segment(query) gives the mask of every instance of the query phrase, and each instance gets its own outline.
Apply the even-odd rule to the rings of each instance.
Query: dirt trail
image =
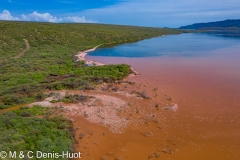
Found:
[[[30,47],[29,42],[25,39],[23,39],[26,45],[26,48],[24,50],[14,57],[15,58],[19,58],[24,54],[26,54],[24,53],[30,49]]]

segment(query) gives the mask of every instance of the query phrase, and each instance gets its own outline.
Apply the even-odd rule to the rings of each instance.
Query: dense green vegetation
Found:
[[[70,152],[74,150],[72,145],[73,141],[73,136],[70,131],[72,126],[70,122],[63,117],[57,116],[51,116],[51,112],[54,110],[49,108],[47,109],[39,106],[35,106],[31,108],[26,107],[13,111],[0,114],[0,149],[2,151],[6,151],[7,153],[10,151],[18,151],[15,153],[19,153],[19,151],[23,151],[26,153],[29,151],[34,151],[32,152],[40,151],[48,153],[54,152],[57,153],[62,153],[62,151],[68,151]],[[35,116],[39,116],[42,115],[42,118],[38,118]]]
[[[144,39],[165,34],[178,34],[182,31],[167,29],[151,28],[124,26],[107,25],[97,24],[57,24],[47,23],[25,22],[14,22],[0,21],[0,109],[1,109],[13,106],[17,104],[25,104],[37,100],[41,100],[46,96],[43,94],[46,89],[54,90],[69,89],[93,89],[96,84],[100,81],[104,81],[108,82],[124,78],[130,73],[130,67],[124,64],[120,65],[98,66],[86,67],[83,62],[76,62],[76,58],[75,55],[80,51],[95,47],[100,44],[117,44],[129,42],[133,42]],[[29,41],[30,49],[24,55],[19,58],[12,58],[26,48],[23,38]]]

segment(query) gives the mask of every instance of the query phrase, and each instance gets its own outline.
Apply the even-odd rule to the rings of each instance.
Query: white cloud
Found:
[[[0,20],[19,20],[19,18],[17,17],[13,17],[9,11],[7,10],[3,10],[3,11],[0,15]]]
[[[37,13],[36,11],[32,13],[27,15],[23,14],[22,13],[21,18],[22,20],[31,21],[37,21],[52,22],[56,22],[59,20],[55,17],[54,17],[48,13],[42,13],[44,14]]]
[[[84,16],[82,17],[72,16],[74,17],[67,16],[69,17],[65,17],[58,20],[61,22],[73,22],[78,23],[76,22],[81,22],[86,23],[84,22],[89,23],[96,23],[97,21],[90,20],[86,20]]]
[[[19,17],[13,17],[9,11],[8,10],[4,10],[2,14],[0,14],[0,20],[12,20],[29,21],[36,21],[47,22],[60,23],[65,22],[82,23],[96,23],[97,21],[90,20],[86,19],[83,15],[82,17],[76,16],[61,17],[59,18],[48,13],[39,13],[35,11],[33,13],[29,14],[22,14],[19,19]]]

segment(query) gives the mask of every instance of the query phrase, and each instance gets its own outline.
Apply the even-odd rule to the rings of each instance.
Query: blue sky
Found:
[[[216,21],[228,19],[240,19],[240,0],[228,0],[230,1],[222,0],[178,0],[180,1],[172,0],[99,0],[40,0],[42,1],[34,0],[1,0],[0,5],[0,20],[12,20],[35,21],[55,22],[58,23],[66,22],[87,23],[100,23],[113,24],[134,25],[141,26],[164,27],[178,27],[189,24],[203,22]]]

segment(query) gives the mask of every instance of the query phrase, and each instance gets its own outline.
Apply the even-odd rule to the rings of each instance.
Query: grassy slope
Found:
[[[117,44],[129,42],[133,42],[144,39],[165,34],[177,34],[182,32],[177,30],[137,27],[94,24],[59,24],[43,23],[21,22],[12,22],[0,21],[0,100],[0,109],[23,103],[28,103],[32,101],[41,99],[44,97],[42,93],[45,89],[77,89],[82,88],[89,89],[100,80],[109,81],[126,77],[130,70],[128,65],[120,65],[97,67],[84,67],[81,62],[76,63],[74,60],[74,55],[79,51],[88,49],[100,44],[111,43]],[[23,39],[27,39],[31,48],[20,58],[16,59],[12,58],[26,48]]]

